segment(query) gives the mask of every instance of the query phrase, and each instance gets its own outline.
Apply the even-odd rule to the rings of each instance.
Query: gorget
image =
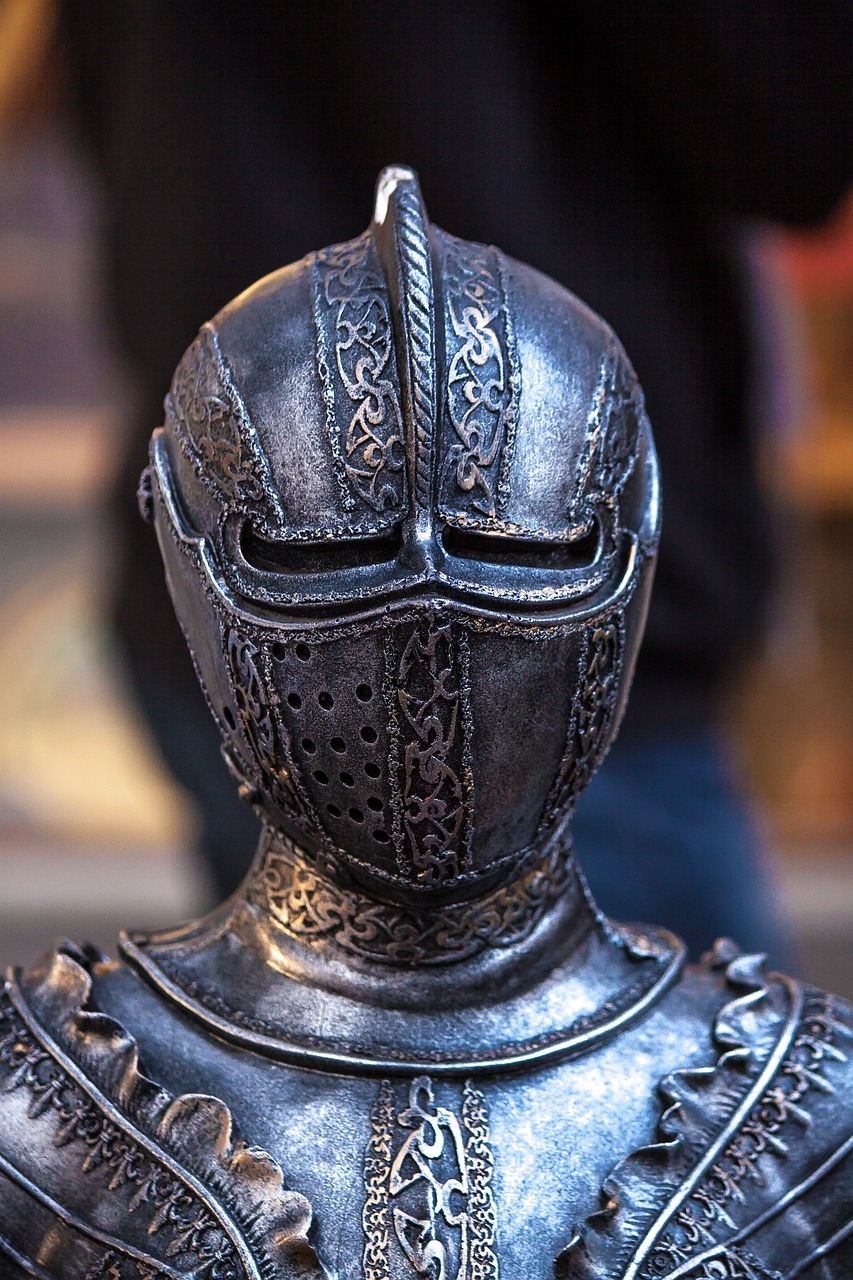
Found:
[[[288,839],[267,830],[262,840],[257,866],[242,893],[208,918],[169,932],[124,936],[121,954],[155,989],[215,1034],[284,1062],[350,1072],[403,1069],[455,1076],[486,1071],[501,1072],[581,1054],[636,1022],[676,979],[684,960],[681,942],[664,930],[612,929],[599,917],[563,838],[556,838],[540,862],[515,882],[479,899],[425,912],[382,904],[354,890],[343,889],[311,868]],[[246,991],[253,992],[253,1011],[245,1011]]]

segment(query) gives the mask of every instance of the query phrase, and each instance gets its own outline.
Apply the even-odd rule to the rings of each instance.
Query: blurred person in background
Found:
[[[738,248],[745,223],[762,218],[800,227],[828,217],[853,176],[853,5],[845,0],[714,0],[545,4],[431,0],[295,5],[178,0],[69,0],[61,9],[61,39],[78,120],[99,161],[106,202],[108,281],[113,322],[138,386],[137,424],[117,491],[116,525],[123,543],[114,614],[136,691],[170,766],[200,804],[202,850],[222,894],[236,886],[254,850],[258,822],[238,801],[169,606],[155,541],[137,518],[132,494],[173,368],[201,323],[242,288],[311,248],[357,235],[369,217],[363,196],[382,165],[400,161],[418,169],[434,220],[467,238],[494,243],[566,284],[613,325],[631,357],[645,392],[663,469],[664,533],[650,617],[629,711],[618,743],[578,810],[575,839],[599,903],[618,919],[661,919],[684,936],[695,954],[721,933],[783,961],[787,948],[755,823],[741,795],[718,724],[725,680],[757,641],[774,577],[770,522],[759,487],[749,407],[755,360],[745,273]]]

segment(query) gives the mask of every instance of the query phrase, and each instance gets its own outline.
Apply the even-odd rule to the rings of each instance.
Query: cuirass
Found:
[[[582,943],[583,983],[574,964],[484,1013],[474,1010],[405,1015],[327,993],[313,1004],[313,1035],[291,1017],[290,979],[279,973],[255,1013],[231,1007],[216,972],[247,963],[218,920],[199,932],[125,940],[126,961],[115,964],[66,944],[30,973],[10,980],[0,1002],[0,1275],[74,1278],[335,1276],[348,1280],[613,1278],[848,1277],[853,1266],[853,1070],[853,1010],[843,1002],[762,969],[762,961],[721,943],[701,967],[685,967],[678,943],[664,932],[617,931],[597,921]],[[454,1049],[437,1049],[439,1030]]]

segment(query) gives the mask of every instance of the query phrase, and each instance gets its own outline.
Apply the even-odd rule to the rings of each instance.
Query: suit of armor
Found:
[[[370,230],[260,281],[204,327],[177,371],[139,495],[157,529],[173,599],[241,794],[263,821],[257,860],[241,890],[209,917],[166,932],[122,936],[118,961],[66,942],[27,974],[12,973],[0,998],[0,1276],[76,1280],[286,1280],[292,1276],[352,1280],[795,1280],[841,1280],[853,1271],[853,1009],[719,942],[697,968],[666,930],[612,925],[598,913],[571,854],[571,811],[617,729],[643,624],[659,530],[658,469],[641,395],[626,356],[605,324],[559,286],[491,248],[455,240],[428,223],[414,174],[399,167],[382,173]]]

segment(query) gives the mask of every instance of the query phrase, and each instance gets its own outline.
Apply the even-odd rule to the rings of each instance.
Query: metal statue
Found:
[[[643,625],[659,531],[658,466],[641,395],[626,356],[606,325],[557,284],[491,248],[458,240],[429,224],[413,172],[397,167],[382,173],[370,230],[263,279],[206,324],[178,367],[139,496],[160,540],[172,595],[240,792],[263,821],[258,857],[242,889],[211,916],[165,932],[123,935],[118,962],[66,942],[28,973],[11,975],[0,1000],[0,1276],[79,1280],[332,1280],[795,1280],[840,1280],[853,1272],[853,1010],[841,1001],[777,975],[724,941],[696,968],[666,930],[615,926],[599,915],[571,855],[571,811],[617,730]]]

